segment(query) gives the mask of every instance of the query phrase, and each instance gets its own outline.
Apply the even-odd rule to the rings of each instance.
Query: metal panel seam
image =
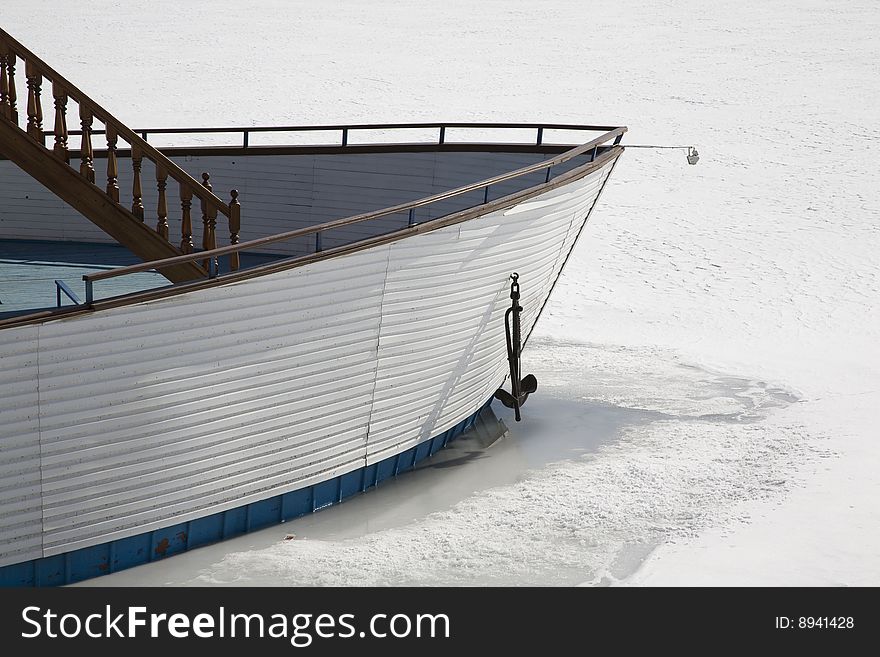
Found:
[[[46,534],[45,530],[46,518],[45,509],[46,511],[43,489],[44,474],[43,469],[43,446],[41,422],[42,411],[41,396],[41,387],[40,364],[42,351],[40,344],[40,335],[44,325],[40,324],[37,328],[36,335],[36,343],[37,393],[37,436],[39,452],[39,488],[40,510],[40,552],[41,556],[45,557],[45,546]]]
[[[372,423],[373,412],[375,405],[375,397],[379,371],[379,359],[383,320],[384,316],[384,302],[387,285],[390,266],[391,255],[393,244],[388,244],[386,252],[386,264],[385,273],[382,280],[382,292],[380,297],[379,320],[377,332],[375,365],[373,386],[370,396],[370,408],[367,419],[366,433],[364,451],[364,467],[367,467],[367,463],[369,456],[370,434]]]

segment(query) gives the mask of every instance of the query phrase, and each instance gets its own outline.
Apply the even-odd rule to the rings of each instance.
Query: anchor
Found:
[[[521,338],[520,314],[523,309],[519,304],[520,294],[518,279],[519,274],[515,272],[509,277],[512,279],[510,297],[512,302],[510,307],[505,314],[506,343],[510,371],[511,389],[510,393],[500,387],[493,396],[500,400],[505,407],[514,408],[516,421],[521,421],[520,409],[527,399],[529,395],[537,390],[537,380],[535,376],[530,374],[520,380],[520,360],[522,347]]]

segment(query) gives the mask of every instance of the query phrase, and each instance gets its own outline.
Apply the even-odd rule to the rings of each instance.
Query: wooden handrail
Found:
[[[294,269],[322,260],[357,252],[372,247],[388,244],[447,226],[459,224],[487,213],[509,208],[546,190],[554,189],[594,172],[610,162],[614,162],[623,150],[623,146],[615,145],[588,162],[567,171],[542,184],[491,200],[487,204],[475,206],[441,217],[391,232],[331,248],[325,251],[284,259],[229,273],[219,277],[152,289],[104,299],[95,299],[82,305],[47,311],[39,311],[26,315],[0,319],[0,330],[8,328],[79,316],[95,312],[148,301],[154,301],[235,282],[239,282]]]
[[[114,116],[4,30],[0,27],[0,47],[5,46],[7,52],[11,52],[39,71],[42,76],[63,88],[69,98],[73,98],[77,103],[91,111],[92,115],[106,125],[112,127],[116,135],[140,150],[143,155],[152,161],[163,166],[171,178],[178,182],[192,185],[195,197],[215,207],[221,213],[228,216],[229,208],[227,204],[214,194],[207,191],[197,180],[151,145],[139,135],[118,120]],[[72,131],[68,134],[82,135],[82,131]],[[104,134],[105,131],[90,131],[91,134]]]
[[[62,163],[70,164],[69,137],[81,137],[79,174],[83,180],[101,189],[120,209],[117,154],[119,138],[130,144],[133,173],[131,210],[122,213],[142,229],[145,216],[141,175],[142,161],[145,157],[155,164],[158,201],[155,232],[166,241],[170,240],[166,191],[169,177],[179,184],[182,217],[180,250],[175,245],[172,250],[184,254],[83,277],[89,289],[93,281],[156,268],[164,272],[169,267],[181,265],[193,266],[199,259],[210,273],[218,255],[232,254],[230,261],[233,269],[237,269],[240,251],[311,234],[316,234],[316,250],[320,250],[320,236],[325,231],[409,210],[413,226],[413,209],[484,188],[488,199],[488,186],[539,171],[552,167],[592,150],[594,161],[600,145],[614,138],[617,146],[626,127],[563,124],[440,122],[401,124],[370,124],[225,128],[169,128],[149,130],[131,130],[0,27],[0,116],[21,130],[18,121],[14,72],[20,58],[27,77],[27,136]],[[348,146],[349,132],[362,130],[383,131],[392,130],[439,129],[438,145],[446,144],[446,129],[533,129],[537,131],[534,146],[543,146],[544,130],[603,131],[601,136],[547,160],[498,176],[411,202],[263,238],[239,243],[240,211],[237,191],[232,190],[232,200],[228,205],[214,194],[206,172],[201,183],[146,140],[147,133],[174,134],[241,133],[246,150],[250,133],[340,131],[342,147]],[[103,133],[107,139],[107,182],[97,185],[92,137]],[[200,200],[203,228],[202,252],[193,253],[191,209],[193,196]],[[53,131],[44,131],[42,101],[44,79],[52,84],[51,92],[55,107]],[[219,212],[229,219],[230,246],[216,248],[216,220]],[[80,130],[67,130],[66,110],[68,99],[73,99],[79,107]],[[78,188],[79,183],[65,180],[64,184],[57,183],[54,191]],[[46,135],[54,135],[52,150],[45,149]],[[104,130],[92,128],[95,119],[104,124]]]
[[[503,174],[474,183],[409,202],[370,212],[330,221],[320,224],[223,247],[151,262],[137,264],[87,275],[82,275],[88,286],[92,282],[166,266],[199,260],[211,259],[253,248],[346,226],[413,209],[481,189],[502,182],[555,166],[585,153],[596,150],[601,145],[614,139],[616,144],[621,136],[627,131],[627,127],[617,127],[588,142],[568,150],[552,158]]]

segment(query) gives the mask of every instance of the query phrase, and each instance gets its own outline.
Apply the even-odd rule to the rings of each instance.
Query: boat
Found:
[[[451,123],[131,129],[5,31],[0,32],[0,416],[0,585],[12,586],[62,585],[120,570],[318,511],[413,469],[478,422],[497,399],[517,410],[538,384],[519,374],[519,357],[621,154],[625,127],[557,124]]]

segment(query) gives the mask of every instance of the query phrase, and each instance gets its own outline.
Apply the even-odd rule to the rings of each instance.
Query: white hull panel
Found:
[[[511,271],[521,274],[524,336],[530,331],[614,162],[608,162],[599,170],[503,210],[376,247],[247,280],[59,320],[0,331],[0,349],[4,373],[0,387],[6,407],[0,429],[3,516],[0,520],[0,565],[63,553],[211,514],[296,489],[375,463],[440,433],[474,413],[505,380],[507,372],[504,329]]]
[[[241,241],[256,239],[406,202],[412,201],[538,162],[546,157],[536,153],[429,152],[425,153],[361,153],[337,154],[176,156],[171,159],[200,181],[202,171],[210,172],[214,192],[226,201],[232,188],[238,188],[242,205]],[[0,159],[0,239],[57,240],[115,244],[114,240],[9,161]],[[331,231],[323,236],[324,249],[406,227],[408,216],[400,214]],[[477,201],[477,193],[466,197],[450,199],[418,210],[417,220],[421,222],[465,208]],[[144,163],[143,196],[147,225],[156,226],[157,193],[151,164]],[[273,245],[266,251],[283,255],[301,255],[315,251],[313,235]],[[168,184],[167,197],[171,242],[180,241],[179,191],[176,184]],[[492,199],[543,181],[543,171],[492,187]],[[119,187],[123,201],[130,198],[132,168],[128,158],[119,158]],[[197,202],[192,210],[196,244],[201,240],[201,217]],[[222,220],[217,227],[218,245],[228,243],[228,228]],[[95,168],[103,170],[107,160],[98,159]],[[556,167],[557,174],[576,163]]]

